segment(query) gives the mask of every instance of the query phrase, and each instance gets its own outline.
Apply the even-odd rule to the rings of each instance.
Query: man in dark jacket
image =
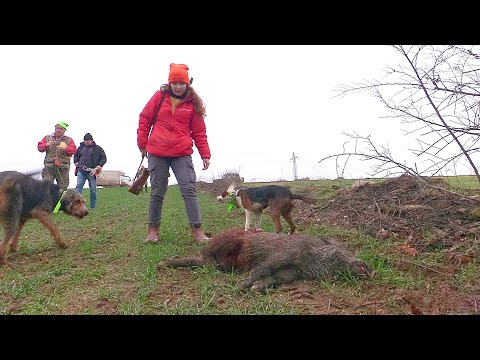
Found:
[[[96,179],[102,168],[107,161],[107,158],[104,149],[98,145],[93,141],[93,137],[90,133],[86,133],[83,142],[81,142],[74,156],[74,163],[76,167],[75,174],[77,177],[77,184],[76,189],[81,195],[85,182],[88,180],[90,192],[90,208],[95,208],[97,202]]]

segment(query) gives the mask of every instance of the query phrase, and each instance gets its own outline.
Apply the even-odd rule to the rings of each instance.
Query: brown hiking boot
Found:
[[[145,240],[145,243],[155,243],[159,241],[159,228],[157,227],[149,227],[148,229],[147,236]]]
[[[193,238],[196,243],[205,243],[209,241],[210,239],[204,233],[201,227],[201,224],[197,225],[195,225],[191,224],[192,234]]]

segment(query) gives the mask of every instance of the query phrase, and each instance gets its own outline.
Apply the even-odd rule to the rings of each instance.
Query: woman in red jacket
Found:
[[[196,192],[196,176],[191,156],[194,143],[203,161],[203,171],[209,168],[211,154],[207,140],[205,121],[206,111],[204,103],[192,87],[188,73],[189,67],[183,64],[171,64],[169,73],[168,84],[164,84],[150,99],[140,114],[137,132],[137,144],[143,156],[147,156],[151,188],[149,210],[149,220],[147,236],[145,242],[158,242],[163,202],[168,186],[169,169],[171,168],[177,180],[185,205],[187,215],[191,226],[193,239],[200,243],[210,240],[205,235],[202,229],[202,222]]]

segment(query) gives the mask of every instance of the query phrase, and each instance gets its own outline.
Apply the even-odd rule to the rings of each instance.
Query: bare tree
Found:
[[[388,111],[386,118],[398,118],[403,125],[406,135],[417,135],[415,148],[407,149],[421,161],[421,165],[407,166],[394,160],[387,147],[375,146],[369,136],[361,136],[357,134],[345,134],[350,138],[344,146],[343,153],[324,157],[320,162],[333,157],[337,157],[337,170],[339,157],[359,156],[365,160],[373,160],[378,163],[373,168],[373,175],[391,175],[397,172],[406,172],[416,175],[440,175],[454,169],[459,160],[466,160],[480,183],[480,175],[471,155],[479,153],[480,117],[480,46],[430,46],[416,45],[414,46],[392,46],[401,57],[402,63],[394,67],[388,66],[384,79],[346,85],[341,85],[335,89],[338,97],[357,92],[366,91],[378,98]],[[346,151],[347,144],[354,145],[354,150],[350,152]]]

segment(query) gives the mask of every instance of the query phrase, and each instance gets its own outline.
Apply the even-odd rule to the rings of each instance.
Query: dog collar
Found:
[[[59,200],[58,201],[53,211],[53,213],[57,213],[59,211],[61,204],[61,200],[62,200],[65,193],[65,191],[62,191],[62,193]]]
[[[233,192],[229,194],[229,201],[228,212],[231,212],[235,206],[236,204],[236,194],[237,193]]]

